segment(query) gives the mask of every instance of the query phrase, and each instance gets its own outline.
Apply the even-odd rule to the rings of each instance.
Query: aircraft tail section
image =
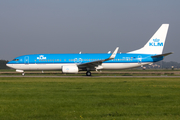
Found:
[[[168,29],[169,28],[169,24],[162,24],[161,26],[151,38],[145,45],[145,46],[140,49],[130,52],[127,53],[131,53],[146,54],[162,54],[165,43],[166,38]]]
[[[162,54],[153,56],[150,57],[155,58],[156,58],[164,56],[162,57],[164,57],[168,55],[173,54],[173,52],[169,52],[169,53]]]

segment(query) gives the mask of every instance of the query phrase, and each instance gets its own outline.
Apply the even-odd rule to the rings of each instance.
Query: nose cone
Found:
[[[10,64],[7,63],[6,66],[9,67],[10,67]]]
[[[12,68],[13,64],[9,64],[11,63],[9,62],[5,65],[8,67]]]

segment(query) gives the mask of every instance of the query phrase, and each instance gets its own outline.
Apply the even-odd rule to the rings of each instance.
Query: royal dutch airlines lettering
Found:
[[[84,53],[74,54],[33,54],[20,56],[15,58],[11,61],[6,64],[9,67],[16,69],[17,72],[21,72],[23,76],[24,75],[26,70],[58,70],[63,72],[61,73],[77,73],[80,71],[86,71],[86,76],[91,76],[91,71],[105,70],[120,69],[124,69],[137,67],[149,64],[163,60],[165,56],[166,56],[173,53],[172,52],[166,53],[163,54],[163,50],[165,43],[167,33],[169,26],[169,24],[162,24],[160,27],[146,44],[141,48],[137,50],[126,53],[118,53],[118,51],[119,47],[118,46],[111,55],[110,52],[106,53],[96,53],[88,54]]]

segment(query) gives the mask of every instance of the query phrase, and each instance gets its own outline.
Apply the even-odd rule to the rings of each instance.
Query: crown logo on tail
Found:
[[[152,40],[155,42],[159,42],[160,40],[161,39],[156,39],[158,38]]]

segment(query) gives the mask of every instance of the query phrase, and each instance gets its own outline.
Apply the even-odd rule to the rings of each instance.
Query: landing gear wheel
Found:
[[[22,75],[23,76],[26,74],[23,72]]]
[[[86,74],[86,76],[91,76],[91,72],[89,71],[87,71]]]

